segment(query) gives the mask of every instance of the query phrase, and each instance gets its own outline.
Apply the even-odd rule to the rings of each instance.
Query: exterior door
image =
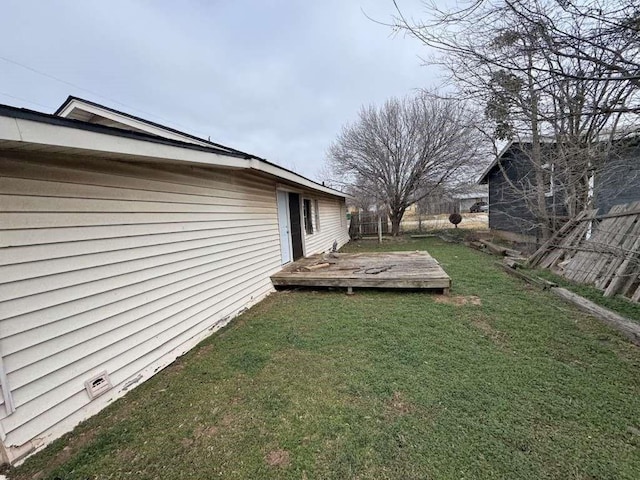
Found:
[[[303,256],[302,230],[300,208],[300,194],[290,192],[288,195],[289,210],[290,226],[292,250],[294,261],[302,257]]]
[[[289,223],[288,196],[287,192],[277,190],[277,201],[278,219],[281,253],[281,262],[283,265],[290,262],[292,259],[291,244],[291,239]]]

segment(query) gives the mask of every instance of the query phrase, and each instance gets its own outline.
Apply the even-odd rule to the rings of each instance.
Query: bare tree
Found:
[[[620,145],[621,126],[625,131],[635,124],[640,110],[639,85],[640,73],[640,10],[629,0],[589,0],[570,2],[551,0],[474,0],[455,4],[453,9],[441,10],[434,4],[425,4],[427,20],[419,22],[407,19],[394,0],[398,13],[393,27],[409,34],[440,53],[430,61],[444,68],[450,82],[457,88],[459,95],[480,105],[493,128],[486,131],[497,141],[513,140],[527,147],[521,150],[528,160],[530,173],[524,181],[510,186],[529,207],[544,238],[548,238],[555,227],[555,197],[549,200],[549,183],[554,184],[556,193],[562,194],[562,212],[572,215],[587,207],[590,200],[590,182],[596,173],[605,174]]]
[[[425,93],[421,93],[415,96],[389,99],[382,107],[369,106],[362,108],[355,123],[345,126],[329,150],[328,159],[335,173],[342,176],[344,182],[349,183],[366,192],[368,196],[387,207],[392,226],[392,235],[398,235],[402,218],[407,207],[444,183],[452,182],[477,160],[482,144],[479,133],[469,122],[464,105],[460,102],[444,99]]]
[[[395,30],[407,33],[426,45],[446,54],[473,56],[500,69],[513,69],[514,65],[508,56],[498,57],[491,54],[484,56],[472,39],[489,31],[501,29],[505,35],[510,35],[509,23],[515,21],[522,25],[528,25],[530,32],[536,32],[542,42],[530,47],[532,51],[545,51],[558,58],[576,60],[605,72],[604,77],[588,71],[591,67],[581,72],[567,71],[551,65],[534,65],[535,72],[543,74],[552,73],[555,77],[600,81],[640,82],[640,8],[635,0],[460,0],[441,8],[442,2],[422,1],[425,19],[417,20],[406,17],[400,5],[400,0],[392,0],[397,13],[391,25]],[[527,67],[521,64],[516,70],[524,71]]]

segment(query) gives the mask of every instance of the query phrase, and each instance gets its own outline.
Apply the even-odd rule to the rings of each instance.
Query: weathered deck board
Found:
[[[315,255],[301,259],[288,265],[279,272],[271,276],[272,283],[276,286],[344,287],[379,288],[436,289],[448,291],[451,285],[451,279],[436,261],[425,251],[408,252],[363,253],[353,254],[338,253]],[[306,267],[318,265],[328,263],[328,267],[305,271]]]

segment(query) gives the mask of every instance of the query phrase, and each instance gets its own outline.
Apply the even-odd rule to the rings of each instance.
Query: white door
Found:
[[[288,192],[277,190],[277,197],[278,218],[281,252],[281,263],[284,264],[288,263],[292,260],[291,253],[291,240],[289,223]]]

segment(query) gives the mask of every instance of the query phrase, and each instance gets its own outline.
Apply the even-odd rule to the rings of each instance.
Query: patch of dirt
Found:
[[[129,464],[133,461],[136,456],[136,452],[134,450],[125,448],[125,449],[118,451],[116,455],[119,461],[123,462],[121,463]]]
[[[223,427],[228,427],[235,423],[235,421],[234,416],[230,413],[226,413],[222,418],[220,421],[220,425],[225,426]]]
[[[484,334],[498,346],[504,348],[507,346],[507,339],[505,334],[493,328],[485,318],[481,317],[477,317],[472,320],[472,325],[479,330]]]
[[[269,452],[265,457],[265,461],[269,466],[276,467],[287,467],[290,463],[290,455],[288,451],[281,449],[277,449]]]
[[[387,403],[387,410],[391,413],[398,415],[405,415],[412,412],[414,410],[414,406],[406,400],[401,392],[395,391],[391,399]]]
[[[184,362],[179,359],[177,359],[167,367],[166,370],[171,373],[178,373],[184,370],[185,366]]]
[[[193,445],[194,441],[192,438],[184,438],[180,440],[180,442],[181,446],[185,448],[189,448]]]
[[[413,403],[408,400],[403,393],[399,391],[395,391],[390,399],[385,403],[383,416],[386,421],[391,423],[397,421],[407,415],[412,415],[416,418],[420,418],[420,422],[429,424],[433,422],[438,415],[441,408],[441,405],[435,405],[425,406]]]
[[[469,296],[459,296],[449,295],[451,296],[443,295],[434,296],[435,303],[455,305],[457,306],[468,305],[481,306],[482,304],[481,300],[479,297],[471,295]]]
[[[197,357],[204,356],[202,355],[206,355],[209,353],[213,350],[213,344],[208,344],[204,346],[200,348],[199,348],[196,354]]]

